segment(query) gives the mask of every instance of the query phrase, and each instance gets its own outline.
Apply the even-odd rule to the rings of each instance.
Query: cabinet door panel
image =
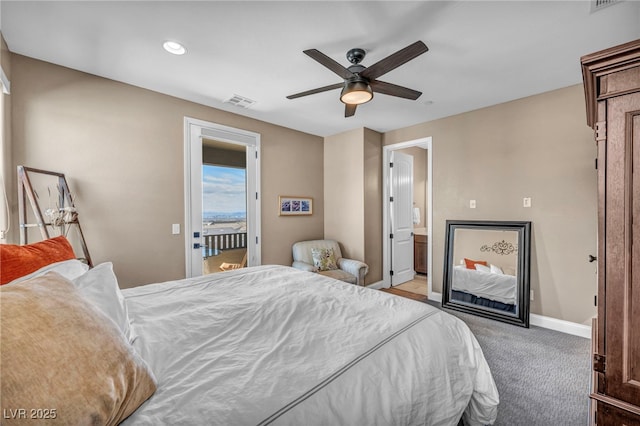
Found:
[[[607,103],[606,192],[606,229],[605,254],[606,258],[605,283],[605,325],[606,333],[605,348],[606,362],[605,383],[607,395],[632,404],[640,404],[640,329],[635,325],[640,317],[640,92],[609,99]]]
[[[640,416],[630,412],[602,402],[598,402],[596,410],[596,424],[604,426],[638,426],[640,423]]]

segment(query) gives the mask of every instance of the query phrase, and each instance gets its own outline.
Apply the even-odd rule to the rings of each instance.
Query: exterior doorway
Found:
[[[203,144],[203,163],[202,170],[203,206],[202,219],[203,245],[202,249],[203,275],[219,272],[230,269],[238,269],[246,266],[247,244],[246,193],[246,168],[244,152],[233,150],[238,145],[231,145],[232,149],[225,149],[224,145],[214,141],[216,147],[212,148],[206,139]],[[239,156],[238,161],[230,161]]]
[[[185,124],[185,250],[186,276],[193,277],[228,269],[261,264],[260,218],[260,135],[256,133],[186,117]]]

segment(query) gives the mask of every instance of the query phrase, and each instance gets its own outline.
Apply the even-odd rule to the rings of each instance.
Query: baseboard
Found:
[[[591,339],[591,326],[567,321],[550,317],[548,317],[536,314],[530,314],[530,324],[536,326],[585,338]],[[432,292],[429,296],[429,300],[430,300],[440,303],[442,302],[442,293]]]
[[[530,324],[533,325],[573,335],[586,338],[591,339],[591,326],[576,323],[536,314],[530,314]]]
[[[374,289],[378,290],[384,287],[384,283],[383,281],[379,281],[377,282],[372,284],[366,285],[367,288]]]

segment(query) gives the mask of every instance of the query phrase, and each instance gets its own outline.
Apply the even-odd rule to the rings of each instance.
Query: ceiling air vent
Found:
[[[598,11],[602,9],[620,2],[622,0],[591,0],[591,13]]]
[[[254,104],[257,102],[248,98],[235,94],[231,96],[231,97],[224,101],[224,103],[228,103],[236,106],[241,108],[245,108],[245,109],[249,108]]]

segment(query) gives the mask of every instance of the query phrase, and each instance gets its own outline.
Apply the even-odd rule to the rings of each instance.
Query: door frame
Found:
[[[209,138],[228,143],[246,146],[247,163],[246,172],[247,189],[246,193],[247,213],[247,266],[256,266],[261,264],[261,248],[260,163],[260,134],[219,124],[184,116],[184,176],[185,230],[185,273],[187,278],[202,275],[202,261],[196,263],[193,253],[197,249],[198,259],[201,259],[200,248],[195,249],[194,244],[201,243],[202,235],[202,218],[196,224],[193,215],[195,210],[202,212],[202,197],[195,197],[192,190],[194,184],[202,186],[202,138]],[[199,232],[200,237],[194,237],[194,232]]]
[[[433,160],[433,150],[432,137],[422,138],[383,146],[383,158],[382,165],[383,187],[383,242],[382,246],[383,256],[382,260],[383,264],[383,271],[382,288],[387,288],[391,287],[390,271],[391,269],[390,247],[392,243],[389,234],[391,227],[390,219],[391,220],[389,196],[391,183],[389,169],[389,161],[392,151],[413,147],[419,147],[427,150],[427,183],[426,187],[427,211],[427,275],[428,297],[431,298],[433,292],[432,287],[433,241],[432,222],[433,200],[433,172],[432,168]]]

